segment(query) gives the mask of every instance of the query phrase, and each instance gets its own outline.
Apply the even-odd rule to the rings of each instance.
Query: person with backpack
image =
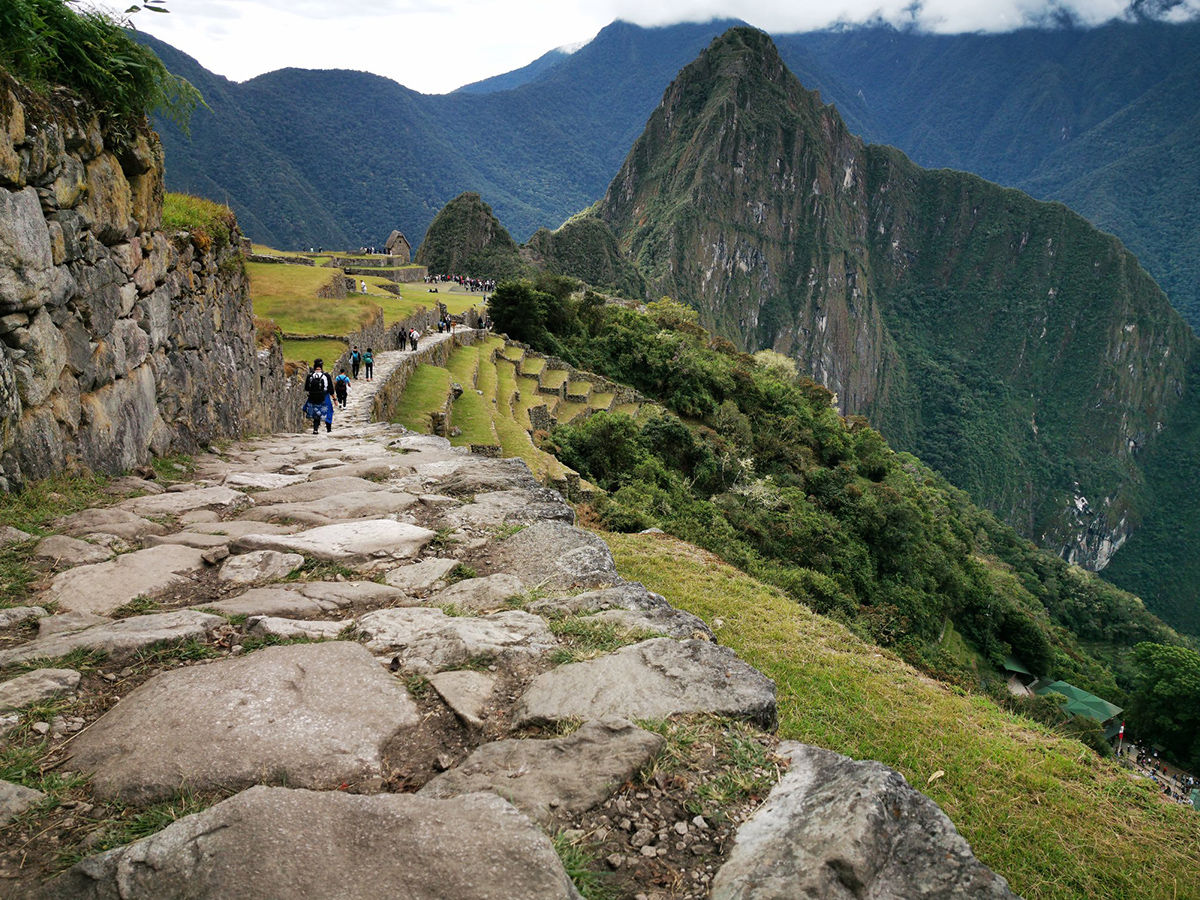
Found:
[[[320,419],[324,417],[326,424],[326,431],[330,433],[333,416],[333,405],[331,396],[334,392],[333,380],[323,370],[323,361],[319,358],[314,360],[313,367],[305,382],[305,390],[307,394],[307,401],[303,407],[305,416],[313,420],[313,434],[318,434]]]
[[[368,347],[364,355],[363,360],[365,368],[365,378],[369,381],[373,380],[373,352],[372,348]]]
[[[338,404],[341,409],[345,410],[347,404],[348,390],[350,383],[350,379],[346,373],[344,366],[334,380],[334,385]]]
[[[350,357],[352,377],[357,380],[361,366],[362,356],[356,345],[354,346]]]

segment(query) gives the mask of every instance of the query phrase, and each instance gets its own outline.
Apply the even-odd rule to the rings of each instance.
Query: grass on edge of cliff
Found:
[[[193,241],[199,249],[206,251],[211,248],[221,249],[229,245],[236,222],[236,217],[230,207],[199,197],[177,193],[167,193],[164,197],[162,227],[167,232],[185,230],[191,233]]]
[[[296,362],[303,362],[310,365],[314,359],[321,358],[327,368],[333,366],[335,362],[349,347],[345,341],[316,338],[314,339],[285,339],[281,341],[282,350],[285,361]]]
[[[701,550],[671,537],[603,533],[623,577],[637,581],[714,626],[719,641],[777,683],[781,738],[811,743],[860,759],[877,759],[892,767],[941,806],[983,862],[1008,879],[1013,890],[1028,900],[1092,898],[1171,900],[1200,897],[1200,813],[1163,802],[1150,787],[1078,743],[1004,711],[984,697],[963,693],[927,678],[894,657]]]

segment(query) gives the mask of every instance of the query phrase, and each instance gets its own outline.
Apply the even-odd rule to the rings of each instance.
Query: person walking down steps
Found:
[[[308,398],[303,408],[306,417],[311,418],[313,422],[313,434],[318,434],[320,419],[324,416],[327,432],[331,431],[333,412],[332,395],[334,391],[333,379],[323,371],[323,360],[314,359],[313,370],[306,379],[305,388]]]
[[[350,382],[350,377],[346,374],[346,370],[343,366],[334,380],[334,384],[337,401],[340,409],[345,410],[347,405],[347,399]]]
[[[373,380],[373,371],[374,361],[372,348],[368,347],[363,357],[363,361],[365,369],[365,378],[369,381]]]

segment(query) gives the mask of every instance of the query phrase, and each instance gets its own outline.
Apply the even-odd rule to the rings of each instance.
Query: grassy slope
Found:
[[[274,264],[246,263],[251,282],[251,295],[256,315],[274,320],[284,332],[298,334],[348,334],[370,319],[377,305],[376,298],[357,295],[341,300],[318,299],[315,292],[337,274],[336,270]]]
[[[310,363],[317,358],[321,358],[326,365],[332,365],[347,348],[346,342],[324,339],[284,339],[282,343],[282,349],[285,361],[292,361]]]
[[[1200,898],[1200,814],[1161,802],[1151,790],[1079,744],[1005,712],[984,698],[963,694],[924,677],[905,664],[854,637],[846,628],[816,615],[706,553],[669,537],[605,534],[623,576],[638,581],[715,626],[720,640],[777,681],[781,737],[820,745],[859,759],[878,759],[898,770],[941,805],[983,861],[1002,874],[1025,900],[1066,900],[1070,898]]]
[[[422,363],[414,372],[407,382],[399,405],[392,421],[403,425],[410,430],[429,434],[431,430],[430,414],[444,407],[450,388],[450,373],[444,368]]]

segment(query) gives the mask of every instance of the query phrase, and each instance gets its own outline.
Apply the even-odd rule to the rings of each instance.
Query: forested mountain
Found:
[[[1087,567],[1101,569],[1132,535],[1122,579],[1168,619],[1193,632],[1200,623],[1194,548],[1200,491],[1187,490],[1199,467],[1194,450],[1200,401],[1193,374],[1200,342],[1128,250],[1059,204],[1047,204],[965,173],[921,169],[892,147],[865,144],[851,133],[836,110],[800,86],[764,33],[740,27],[720,37],[672,83],[600,204],[553,235],[555,260],[578,258],[572,246],[606,222],[647,283],[646,295],[675,297],[700,311],[701,323],[746,352],[768,347],[791,357],[835,393],[842,413],[867,416],[895,446],[913,451],[1032,538]],[[1150,540],[1138,531],[1148,521]]]
[[[171,187],[231,202],[252,237],[281,246],[378,244],[397,225],[418,241],[440,207],[463,190],[481,191],[519,241],[541,226],[553,227],[600,195],[674,74],[732,21],[648,29],[617,21],[573,55],[554,50],[524,68],[467,86],[448,96],[425,96],[365,73],[286,70],[234,85],[166,45],[145,37],[173,70],[202,88],[211,108],[196,114],[191,142],[163,122]],[[896,145],[922,166],[964,169],[1046,199],[1059,199],[1129,245],[1193,326],[1200,324],[1200,112],[1195,85],[1200,84],[1200,24],[1165,25],[1148,19],[1094,28],[1023,29],[1005,35],[932,35],[878,27],[778,36],[779,53],[802,84],[836,105],[850,129],[870,142]]]

